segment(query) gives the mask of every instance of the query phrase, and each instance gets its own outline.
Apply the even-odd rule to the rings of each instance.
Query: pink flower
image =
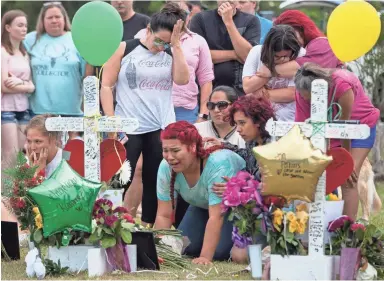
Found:
[[[247,172],[243,171],[239,171],[236,175],[235,178],[237,178],[241,180],[247,181],[248,180],[253,179],[253,176]]]
[[[353,223],[350,227],[351,231],[355,232],[356,231],[359,229],[363,230],[364,231],[366,230],[365,226],[361,224],[357,223]]]
[[[353,220],[349,217],[344,215],[340,217],[329,223],[328,228],[327,228],[329,232],[333,232],[343,227],[346,221],[347,222],[353,223]]]
[[[110,227],[112,227],[112,225],[119,219],[116,216],[112,215],[108,216],[106,216],[105,219],[105,225],[106,225]]]
[[[241,204],[240,196],[240,192],[234,191],[233,191],[226,195],[223,201],[225,206],[229,207],[233,207],[238,206]]]
[[[129,223],[135,223],[134,219],[133,218],[130,214],[127,213],[123,215],[123,219],[124,219]]]
[[[113,211],[113,213],[127,213],[128,211],[125,207],[119,206],[120,207],[116,207]]]

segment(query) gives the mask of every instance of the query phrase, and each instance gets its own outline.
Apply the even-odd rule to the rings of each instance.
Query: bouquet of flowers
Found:
[[[44,171],[40,172],[35,176],[37,167],[31,167],[27,164],[27,160],[22,152],[18,152],[17,156],[15,168],[11,168],[4,171],[2,197],[2,201],[9,211],[15,215],[19,221],[21,230],[29,230],[32,238],[38,242],[42,241],[42,234],[41,229],[43,226],[42,218],[36,205],[30,196],[27,195],[28,190],[40,185],[45,179]]]
[[[255,180],[253,176],[246,172],[240,171],[227,182],[227,186],[223,195],[222,206],[222,213],[229,212],[228,220],[233,221],[234,227],[232,235],[233,242],[237,247],[244,248],[251,244],[255,243],[256,236],[262,232],[266,235],[268,229],[272,222],[268,206],[264,204],[263,198],[261,195],[261,186],[258,181]]]
[[[272,215],[273,224],[272,225],[268,232],[267,240],[271,248],[271,254],[290,255],[304,255],[305,251],[303,246],[300,240],[295,237],[295,234],[304,234],[307,227],[308,218],[309,216],[305,204],[301,204],[296,206],[296,212],[289,211],[289,212],[284,211],[279,208],[273,208]]]

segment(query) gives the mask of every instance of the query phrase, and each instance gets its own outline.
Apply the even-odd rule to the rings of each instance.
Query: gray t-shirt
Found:
[[[253,47],[247,57],[243,70],[243,79],[246,77],[250,77],[255,75],[257,71],[261,68],[262,64],[261,59],[261,55],[262,45],[258,45]],[[282,121],[295,121],[295,116],[296,106],[295,101],[288,103],[276,103],[272,102],[275,112],[277,120]],[[272,77],[265,86],[271,89],[279,89],[291,87],[295,86],[293,79],[284,78],[280,77]],[[300,57],[305,55],[305,49],[301,48],[299,55]]]
[[[165,128],[169,124],[175,122],[175,116],[172,99],[172,87],[173,83],[172,76],[172,56],[166,52],[160,52],[156,54],[151,53],[145,46],[141,44],[139,39],[126,40],[126,48],[124,56],[121,62],[121,66],[116,85],[116,99],[117,103],[115,113],[116,116],[131,118],[137,118],[139,122],[139,128],[133,134],[143,134]]]

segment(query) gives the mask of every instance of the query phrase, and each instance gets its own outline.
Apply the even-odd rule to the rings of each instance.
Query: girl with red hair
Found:
[[[271,137],[266,129],[266,124],[268,120],[272,118],[276,120],[271,102],[265,96],[259,97],[252,95],[247,95],[239,98],[232,106],[229,113],[229,117],[231,125],[236,125],[237,130],[246,142],[246,148],[239,148],[236,146],[226,142],[222,143],[216,139],[212,138],[205,138],[204,140],[213,144],[214,145],[223,145],[224,148],[234,151],[244,159],[246,163],[246,168],[245,170],[254,176],[256,180],[261,181],[259,166],[252,150],[254,147],[266,144],[271,141]],[[235,246],[234,246],[231,252],[232,261],[239,263],[246,263],[248,260],[248,254],[246,249],[241,249]],[[221,197],[226,188],[226,184],[215,180],[213,190],[217,196]],[[258,244],[266,244],[265,236],[261,235],[258,238]],[[231,175],[227,175],[226,179],[227,181]]]
[[[190,205],[178,228],[184,235],[188,237],[191,243],[185,250],[185,254],[196,258],[192,262],[196,264],[209,264],[214,260],[225,260],[229,258],[232,245],[232,224],[222,215],[220,204],[222,199],[212,191],[213,183],[224,182],[223,176],[233,177],[239,171],[245,168],[245,161],[238,155],[232,151],[223,149],[222,145],[212,147],[206,150],[203,146],[203,141],[195,126],[185,121],[179,121],[167,126],[161,134],[163,153],[163,158],[158,171],[157,184],[158,209],[154,227],[160,229],[169,229],[172,225],[174,216],[176,191]]]
[[[295,30],[296,35],[301,45],[306,48],[306,55],[288,63],[277,66],[276,71],[280,76],[288,78],[293,78],[299,68],[306,62],[312,62],[326,68],[338,68],[342,66],[342,63],[334,54],[325,35],[320,31],[316,25],[307,15],[300,11],[296,10],[289,10],[284,12],[274,21],[274,25],[279,25],[283,24],[292,26]],[[271,74],[267,70],[265,74]]]

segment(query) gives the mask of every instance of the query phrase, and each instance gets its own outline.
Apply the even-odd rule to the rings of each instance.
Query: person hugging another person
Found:
[[[266,95],[272,103],[274,108],[277,120],[282,121],[294,121],[296,108],[295,103],[295,89],[293,79],[278,77],[276,71],[276,66],[288,62],[304,55],[306,50],[301,48],[296,36],[293,28],[287,25],[279,25],[271,28],[266,37],[264,44],[253,47],[244,65],[243,74],[243,84],[244,90],[247,94]],[[266,67],[271,70],[272,78],[266,78],[256,75],[260,70]]]
[[[117,50],[105,64],[102,76],[101,97],[101,102],[105,115],[139,119],[139,128],[134,132],[128,135],[128,140],[125,144],[127,158],[134,172],[140,155],[143,154],[143,165],[142,172],[143,184],[142,215],[141,219],[143,223],[153,224],[156,217],[157,202],[156,195],[156,185],[157,171],[162,160],[162,154],[160,138],[160,133],[166,126],[175,121],[175,114],[172,99],[172,88],[173,82],[179,85],[186,85],[189,81],[189,70],[181,46],[180,38],[184,23],[180,16],[185,12],[176,5],[166,6],[158,13],[153,15],[143,38],[129,40],[122,42]],[[112,91],[115,87],[116,93],[116,111],[114,110],[113,95]],[[125,191],[130,187],[125,185]],[[116,133],[109,136],[114,138]],[[134,175],[132,172],[131,179]]]
[[[305,63],[299,70],[295,77],[295,82],[296,88],[301,97],[299,106],[297,107],[296,118],[297,122],[303,122],[310,117],[311,86],[313,81],[317,79],[323,79],[328,82],[328,105],[332,110],[332,121],[336,118],[340,120],[355,120],[370,127],[370,135],[367,139],[361,140],[340,140],[332,139],[330,143],[332,148],[341,146],[350,152],[354,161],[354,172],[346,184],[342,185],[342,194],[344,202],[344,209],[343,214],[348,216],[355,220],[357,215],[359,203],[359,196],[357,187],[357,183],[361,168],[365,160],[374,144],[376,135],[376,125],[380,115],[380,111],[373,106],[360,81],[357,76],[347,70],[337,69],[329,69],[323,68],[313,63]],[[336,104],[340,105],[337,108]]]
[[[178,228],[184,236],[188,237],[191,243],[185,250],[186,255],[195,257],[192,262],[196,264],[209,264],[214,260],[227,260],[230,256],[230,251],[232,247],[232,225],[222,213],[220,204],[222,199],[215,194],[212,189],[215,182],[224,182],[223,176],[233,177],[239,171],[245,168],[245,161],[234,152],[222,149],[222,145],[205,150],[202,138],[194,126],[185,121],[179,121],[169,125],[161,134],[164,161],[161,162],[158,172],[157,183],[158,209],[155,224],[155,229],[168,229],[172,226],[176,204],[175,199],[178,192],[190,205],[187,212]]]
[[[206,105],[209,111],[210,120],[194,124],[202,138],[211,137],[224,141],[226,141],[240,148],[245,148],[245,142],[236,130],[236,126],[231,125],[228,117],[229,111],[232,105],[238,98],[236,91],[232,88],[228,86],[217,86],[210,95]],[[189,204],[178,194],[177,201],[177,205],[175,217],[175,226],[178,226],[183,218],[188,208]]]

